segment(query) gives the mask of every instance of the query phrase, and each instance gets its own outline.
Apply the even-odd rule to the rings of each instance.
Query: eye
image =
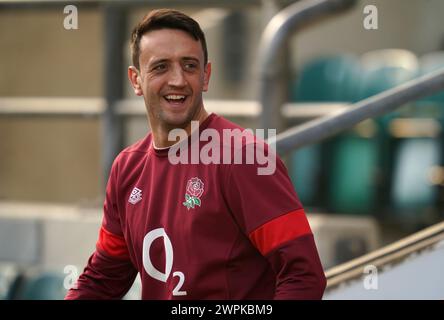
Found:
[[[167,65],[165,64],[159,64],[157,65],[156,65],[151,69],[156,72],[161,72],[166,70],[167,69]]]
[[[192,71],[196,70],[198,66],[197,63],[193,62],[188,62],[186,63],[185,64],[185,69],[191,71]]]

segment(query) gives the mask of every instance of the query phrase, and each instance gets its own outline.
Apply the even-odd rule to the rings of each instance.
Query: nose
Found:
[[[172,86],[173,87],[183,87],[187,84],[186,79],[184,73],[181,66],[174,66],[171,70],[170,75],[168,81],[168,85]]]

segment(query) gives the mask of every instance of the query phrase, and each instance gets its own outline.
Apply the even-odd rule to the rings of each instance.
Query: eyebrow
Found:
[[[151,66],[161,63],[167,62],[170,60],[166,59],[157,59],[155,60],[150,62],[149,65],[150,66]]]
[[[197,62],[201,62],[200,61],[198,58],[194,57],[183,57],[182,60],[192,60]]]
[[[154,60],[150,63],[149,62],[149,66],[152,66],[161,63],[169,62],[171,60],[169,59],[162,58]],[[181,58],[182,61],[191,60],[196,62],[198,63],[201,61],[198,58],[190,56],[186,56]]]

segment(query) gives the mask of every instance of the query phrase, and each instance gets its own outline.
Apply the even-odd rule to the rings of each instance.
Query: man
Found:
[[[228,160],[232,160],[250,145],[270,156],[271,151],[257,140],[234,137],[235,142],[241,141],[240,147],[233,147],[223,134],[225,129],[240,132],[240,127],[215,114],[208,114],[203,105],[202,92],[207,91],[211,72],[204,35],[196,21],[179,12],[164,9],[152,11],[134,28],[131,45],[133,64],[127,71],[136,95],[144,97],[151,132],[144,139],[122,151],[114,162],[107,185],[103,220],[96,249],[74,288],[68,292],[66,299],[111,299],[124,297],[139,271],[141,278],[143,299],[321,299],[325,288],[325,278],[311,231],[304,212],[281,161],[276,158],[276,170],[271,174],[259,175],[258,171],[264,163],[248,160],[249,153],[245,152],[241,157],[241,163],[190,161],[172,164],[171,158],[179,153],[186,154],[185,160],[193,160],[188,148],[178,148],[193,142],[193,136],[207,142],[198,146],[200,152],[210,144],[210,139],[201,139],[205,131],[212,130],[213,143],[218,146],[206,155],[212,157],[220,151],[219,157],[229,152]],[[171,140],[171,132],[182,128],[185,135]]]

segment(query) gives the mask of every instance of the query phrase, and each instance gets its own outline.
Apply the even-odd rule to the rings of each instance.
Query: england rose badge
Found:
[[[188,210],[191,208],[195,209],[195,206],[201,206],[201,202],[200,198],[202,195],[204,191],[204,183],[199,178],[195,177],[194,177],[187,182],[185,198],[185,202],[183,202],[183,204]]]

